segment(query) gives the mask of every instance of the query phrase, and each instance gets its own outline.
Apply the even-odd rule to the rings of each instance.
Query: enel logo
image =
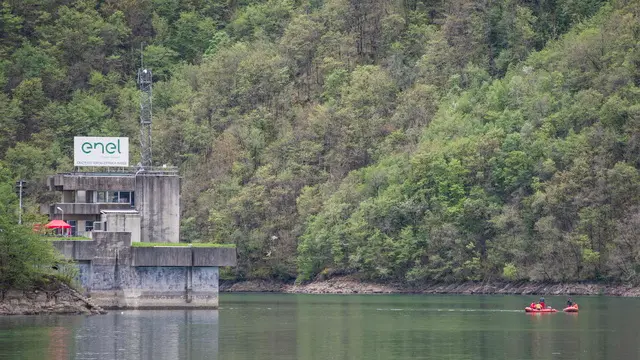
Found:
[[[97,150],[103,154],[114,154],[116,153],[121,154],[120,138],[115,142],[109,142],[105,143],[101,142],[86,142],[82,143],[81,148],[82,152],[86,154],[90,154],[93,150]]]

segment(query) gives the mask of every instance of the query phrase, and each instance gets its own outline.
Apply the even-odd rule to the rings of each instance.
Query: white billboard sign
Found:
[[[129,142],[127,137],[74,137],[74,166],[118,167],[124,167],[129,166]]]

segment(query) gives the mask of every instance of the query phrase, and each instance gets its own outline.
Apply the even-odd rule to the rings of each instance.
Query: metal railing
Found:
[[[176,175],[180,173],[178,167],[172,166],[154,166],[150,167],[134,166],[128,167],[110,167],[94,168],[90,171],[81,171],[79,167],[77,167],[71,172],[59,173],[66,176],[108,176],[129,175],[142,174],[165,175]]]

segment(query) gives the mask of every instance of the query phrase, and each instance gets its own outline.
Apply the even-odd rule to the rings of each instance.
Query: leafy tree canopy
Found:
[[[640,281],[640,245],[633,231],[639,221],[640,113],[640,8],[637,2],[605,0],[534,2],[520,0],[427,2],[423,1],[334,0],[299,2],[284,0],[210,1],[198,0],[96,1],[3,1],[0,7],[0,155],[9,179],[21,177],[39,185],[46,174],[69,169],[73,135],[127,135],[137,150],[139,97],[134,80],[142,48],[145,64],[154,71],[153,152],[157,162],[179,166],[183,179],[182,239],[195,242],[236,243],[240,264],[233,272],[237,278],[313,279],[320,274],[357,273],[372,280],[413,282],[494,279],[572,281],[583,280]],[[26,201],[32,207],[51,198],[41,186],[32,187]]]

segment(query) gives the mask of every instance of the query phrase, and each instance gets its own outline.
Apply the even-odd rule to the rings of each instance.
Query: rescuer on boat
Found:
[[[540,298],[539,302],[532,302],[529,306],[525,308],[525,312],[530,313],[553,313],[557,312],[557,310],[547,305],[545,301],[544,297],[540,297]]]

